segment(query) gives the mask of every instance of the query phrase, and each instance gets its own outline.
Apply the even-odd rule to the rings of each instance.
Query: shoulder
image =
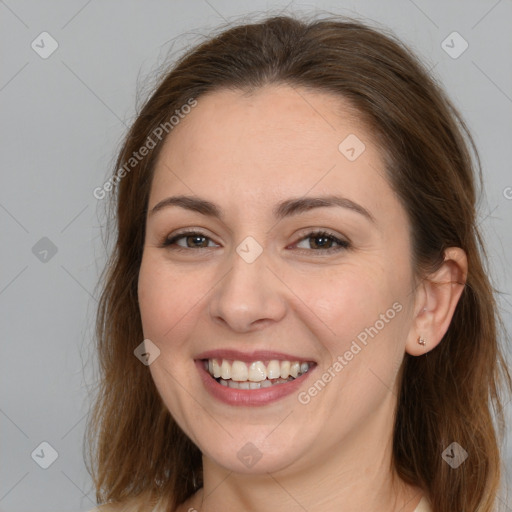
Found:
[[[114,503],[110,503],[99,505],[94,508],[87,511],[88,512],[161,512],[161,508],[145,504],[141,504],[141,500],[126,500],[126,501]]]
[[[164,496],[156,497],[152,497],[148,494],[144,493],[135,497],[128,498],[122,501],[100,505],[87,512],[169,512],[170,508],[169,499]],[[177,506],[174,512],[189,512],[193,511],[197,512],[193,505],[197,505],[199,497],[202,492],[202,488]]]
[[[88,512],[154,512],[154,509],[147,508],[145,509],[138,508],[128,503],[117,503],[113,504],[107,504],[99,505],[96,507],[87,511]]]

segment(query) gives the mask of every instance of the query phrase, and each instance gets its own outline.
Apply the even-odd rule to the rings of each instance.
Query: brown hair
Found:
[[[249,90],[272,84],[287,84],[337,94],[353,106],[374,134],[387,164],[388,179],[407,211],[412,231],[412,259],[419,278],[424,279],[442,263],[445,248],[457,246],[467,253],[469,270],[465,287],[446,335],[438,346],[421,357],[404,356],[394,432],[393,465],[402,480],[423,488],[435,512],[472,511],[491,512],[500,483],[500,456],[497,432],[503,437],[502,389],[511,389],[512,383],[498,341],[500,321],[492,287],[484,267],[486,255],[476,221],[475,203],[482,178],[477,152],[461,116],[424,68],[395,37],[357,21],[335,18],[307,21],[279,15],[260,22],[232,27],[208,39],[182,56],[142,108],[126,138],[115,167],[117,241],[101,279],[104,284],[97,316],[97,336],[101,378],[98,397],[87,430],[98,501],[121,502],[140,495],[154,503],[165,496],[167,509],[173,510],[196,490],[194,479],[201,484],[201,453],[176,424],[162,402],[147,368],[132,353],[143,338],[136,286],[145,236],[145,221],[153,169],[162,144],[158,144],[121,179],[118,172],[173,113],[193,98],[200,101],[201,95],[222,88]],[[455,440],[470,454],[462,465],[454,470],[440,457],[444,449]]]

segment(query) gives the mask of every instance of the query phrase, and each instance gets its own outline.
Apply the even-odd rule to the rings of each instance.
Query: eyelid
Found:
[[[315,227],[309,227],[307,228],[301,229],[298,235],[297,241],[300,241],[307,237],[323,235],[337,239],[342,242],[352,245],[351,240],[346,236],[342,234],[327,228]]]

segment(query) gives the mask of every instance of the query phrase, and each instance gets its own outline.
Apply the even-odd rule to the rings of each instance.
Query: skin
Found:
[[[159,393],[176,421],[203,453],[204,487],[178,509],[267,511],[272,509],[337,511],[352,512],[413,511],[421,499],[421,490],[405,484],[391,470],[393,417],[397,390],[397,373],[406,352],[416,357],[434,348],[446,331],[463,288],[455,283],[438,286],[417,278],[412,267],[408,216],[385,179],[383,160],[366,127],[338,96],[274,84],[249,93],[221,90],[198,98],[198,104],[166,139],[155,170],[148,211],[168,196],[190,195],[211,201],[224,211],[222,221],[173,205],[147,216],[146,237],[139,279],[139,297],[144,335],[159,347],[161,354],[149,367]],[[193,359],[206,349],[231,348],[247,351],[267,349],[290,353],[318,364],[299,391],[306,391],[351,345],[356,336],[374,323],[397,302],[403,307],[308,404],[301,404],[296,393],[271,404],[258,407],[233,407],[213,399],[204,388]],[[371,212],[374,222],[352,209],[334,206],[317,208],[276,221],[271,210],[279,202],[293,198],[331,195],[343,195]],[[467,263],[463,250],[451,247],[445,253],[445,264],[430,278],[444,283],[465,281]],[[320,240],[307,234],[321,228],[350,243],[350,247],[331,252],[316,248]],[[353,162],[338,150],[339,143],[353,133],[365,144],[365,151]],[[235,250],[247,236],[252,236],[264,250],[253,263],[247,263]],[[195,242],[182,238],[177,245],[164,248],[160,242],[185,227],[209,237]],[[236,454],[249,440],[258,448],[262,458],[250,468],[244,466]],[[420,335],[428,341],[425,347],[416,342]]]

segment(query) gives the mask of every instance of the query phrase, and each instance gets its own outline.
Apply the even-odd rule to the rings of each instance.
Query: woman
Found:
[[[102,510],[173,511],[265,510],[446,512],[494,510],[500,475],[499,435],[503,434],[499,388],[512,385],[497,340],[498,312],[486,272],[475,210],[479,174],[473,172],[470,137],[458,113],[415,58],[397,40],[360,23],[336,18],[308,22],[288,17],[274,17],[258,23],[230,28],[188,52],[165,77],[136,119],[121,150],[111,183],[116,192],[117,243],[107,270],[98,318],[98,345],[102,374],[101,389],[89,427],[93,476]]]

